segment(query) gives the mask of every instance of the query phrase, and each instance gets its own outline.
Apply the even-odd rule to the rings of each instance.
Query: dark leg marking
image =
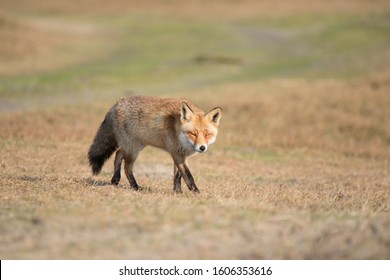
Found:
[[[182,177],[180,172],[174,163],[174,187],[173,189],[175,193],[182,193],[181,184],[181,179]]]
[[[189,169],[185,163],[180,163],[182,164],[178,164],[177,167],[180,172],[190,191],[197,192],[199,192],[199,190],[196,185],[193,177]]]
[[[118,184],[121,178],[121,166],[123,158],[123,152],[120,148],[116,153],[115,157],[114,166],[114,172],[113,176],[111,180],[111,184],[115,185],[119,185]]]
[[[133,174],[133,166],[135,159],[134,160],[132,156],[126,155],[125,158],[125,173],[130,185],[133,189],[137,190],[139,189],[139,185],[137,183]]]

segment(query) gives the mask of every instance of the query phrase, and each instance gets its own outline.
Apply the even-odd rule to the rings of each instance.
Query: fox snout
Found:
[[[202,153],[206,151],[207,150],[207,146],[205,145],[201,145],[199,146],[195,146],[196,151],[200,153]]]

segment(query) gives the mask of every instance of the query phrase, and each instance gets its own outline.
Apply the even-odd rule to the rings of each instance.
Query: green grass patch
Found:
[[[90,61],[52,71],[0,77],[0,97],[16,98],[40,95],[57,95],[88,91],[111,93],[115,91],[131,90],[137,92],[162,93],[192,89],[211,85],[231,82],[283,77],[316,78],[328,77],[343,78],[366,74],[374,69],[377,61],[386,61],[385,52],[389,49],[390,39],[388,32],[390,24],[389,13],[376,15],[334,16],[327,15],[295,16],[267,19],[254,19],[228,22],[224,21],[203,21],[189,20],[174,16],[168,17],[144,14],[121,17],[88,18],[88,23],[93,23],[103,29],[106,43],[101,43],[101,55]]]
[[[390,38],[388,31],[390,24],[390,16],[385,13],[380,15],[355,15],[335,16],[327,15],[317,16],[313,15],[286,17],[278,20],[272,19],[259,19],[242,22],[238,27],[240,33],[245,34],[247,42],[247,59],[252,58],[252,64],[240,74],[240,79],[272,78],[276,77],[323,78],[346,78],[364,75],[374,70],[377,62],[389,59],[384,55],[390,44]]]

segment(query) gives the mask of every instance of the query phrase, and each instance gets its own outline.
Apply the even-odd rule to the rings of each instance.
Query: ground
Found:
[[[143,1],[142,6],[133,1],[121,1],[108,7],[100,0],[92,5],[90,0],[61,3],[43,0],[33,3],[19,0],[1,4],[0,17],[0,54],[0,259],[390,259],[390,112],[387,107],[390,102],[389,3],[382,1],[319,1],[297,0],[294,5],[279,1],[215,1],[207,7],[209,1],[168,1]],[[113,168],[112,157],[99,176],[92,176],[87,157],[88,149],[106,112],[119,97],[136,94],[188,98],[205,110],[220,106],[223,111],[218,139],[205,154],[190,157],[189,164],[201,194],[193,194],[183,185],[183,195],[173,193],[173,166],[169,155],[156,149],[146,147],[135,164],[135,175],[142,188],[140,192],[132,191],[124,175],[118,187],[110,185]]]

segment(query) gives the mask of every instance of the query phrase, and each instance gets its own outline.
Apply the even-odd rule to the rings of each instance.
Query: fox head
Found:
[[[181,107],[180,118],[181,126],[180,141],[185,149],[192,153],[195,152],[204,153],[208,148],[208,146],[215,142],[221,117],[222,109],[218,107],[213,109],[209,112],[205,114],[196,112],[196,113],[191,109],[187,103],[182,102]]]

